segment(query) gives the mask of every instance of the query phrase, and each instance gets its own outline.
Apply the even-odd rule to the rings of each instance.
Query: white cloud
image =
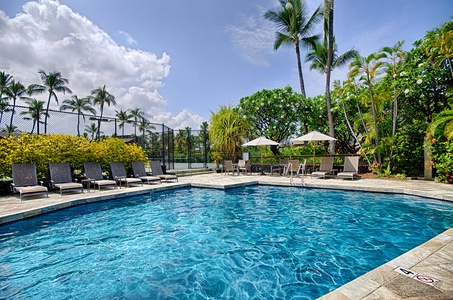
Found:
[[[176,130],[179,129],[183,129],[188,126],[194,130],[199,130],[200,124],[204,121],[202,117],[187,110],[184,110],[174,116],[169,112],[162,113],[154,116],[153,115],[152,122],[159,123],[164,123],[168,126]]]
[[[123,37],[125,38],[127,43],[130,45],[137,44],[137,42],[129,33],[122,31],[117,32]]]
[[[232,42],[235,47],[244,60],[253,65],[260,66],[265,66],[269,65],[269,59],[273,53],[273,46],[275,38],[275,34],[276,30],[272,23],[261,17],[257,18],[250,16],[248,17],[244,17],[241,25],[229,25],[226,27],[226,31],[231,37]],[[260,8],[260,13],[264,11]]]
[[[23,12],[12,18],[7,17],[4,12],[0,10],[0,48],[2,52],[0,59],[0,70],[12,75],[26,85],[41,82],[37,70],[42,69],[48,72],[56,71],[61,72],[62,76],[68,79],[70,89],[81,98],[90,94],[92,90],[105,84],[108,91],[116,97],[117,106],[106,108],[105,115],[113,116],[115,110],[133,108],[140,108],[150,116],[158,113],[168,117],[159,121],[167,124],[183,124],[180,126],[193,126],[196,121],[202,122],[202,117],[184,112],[174,116],[165,112],[167,101],[159,92],[170,71],[170,56],[164,52],[160,57],[154,53],[122,46],[118,44],[105,32],[85,17],[73,11],[67,6],[52,0],[42,0],[35,2],[28,2],[23,7]],[[133,45],[134,40],[127,32],[122,33]],[[62,100],[70,97],[67,95],[57,95]],[[46,100],[44,95],[36,97]],[[56,108],[56,104],[52,103],[51,107]]]

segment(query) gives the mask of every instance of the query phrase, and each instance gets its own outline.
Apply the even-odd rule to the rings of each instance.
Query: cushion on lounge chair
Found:
[[[142,180],[138,178],[131,178],[127,177],[126,171],[123,163],[121,162],[110,162],[110,163],[113,179],[120,183],[120,188],[123,182],[127,188],[128,187],[132,184],[136,184],[143,185]]]
[[[12,164],[12,171],[13,181],[11,187],[12,192],[19,192],[20,200],[24,196],[32,195],[45,194],[48,198],[48,189],[43,186],[38,184],[36,168],[36,164]]]
[[[56,188],[60,190],[60,196],[65,191],[76,190],[80,190],[83,194],[83,186],[81,183],[73,182],[71,173],[70,164],[68,163],[62,163],[52,162],[54,163],[49,163],[49,167],[51,182],[52,187]]]
[[[107,180],[103,179],[102,170],[100,163],[94,162],[85,162],[84,164],[84,168],[87,179],[91,179],[95,181],[92,183],[96,186],[98,186],[99,190],[103,187],[110,187],[117,188],[117,184],[116,181],[112,180]]]
[[[311,173],[311,176],[317,178],[322,178],[331,177],[332,175],[333,165],[334,161],[334,157],[322,157],[320,168],[319,170]]]
[[[343,171],[337,174],[337,178],[342,179],[350,179],[354,180],[354,178],[360,178],[360,175],[358,174],[359,156],[354,156],[350,157],[346,157],[345,159]]]
[[[133,172],[135,177],[138,178],[144,182],[142,183],[148,183],[146,184],[155,183],[161,183],[161,178],[157,176],[150,176],[146,174],[146,172],[144,164],[142,161],[133,161],[132,164]]]
[[[153,176],[157,176],[166,181],[167,182],[170,180],[174,181],[178,181],[177,175],[168,174],[164,174],[161,165],[159,161],[150,161],[151,168],[152,170]]]

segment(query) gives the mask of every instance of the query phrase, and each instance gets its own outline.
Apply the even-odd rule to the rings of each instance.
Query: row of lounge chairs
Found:
[[[50,187],[59,190],[61,196],[64,191],[78,191],[83,192],[83,183],[86,183],[88,189],[92,183],[94,188],[98,187],[99,191],[103,187],[115,188],[124,186],[149,184],[173,181],[178,181],[177,174],[164,174],[159,161],[151,161],[152,176],[147,174],[144,163],[141,161],[132,162],[133,176],[128,178],[124,164],[121,162],[111,162],[110,165],[112,173],[112,179],[104,179],[100,163],[96,162],[88,162],[84,163],[84,167],[86,178],[79,183],[73,180],[69,163],[63,163],[55,162],[49,163],[50,179]],[[30,164],[12,164],[12,171],[13,181],[11,185],[11,190],[13,193],[18,192],[21,200],[25,196],[44,194],[48,197],[48,188],[44,186],[42,181],[38,181],[36,168],[36,164],[28,163]]]
[[[271,175],[275,173],[286,176],[293,175],[305,175],[306,169],[306,160],[302,163],[298,160],[286,160],[280,162],[280,164],[272,166],[270,169]],[[358,168],[359,164],[359,156],[349,156],[345,158],[343,170],[336,175],[337,178],[344,179],[351,179],[353,180],[360,177]],[[326,178],[333,177],[336,171],[334,168],[334,157],[322,157],[321,164],[319,170],[313,172],[309,175],[315,178]],[[230,160],[226,160],[224,163],[224,171],[227,175],[230,171],[233,175],[236,171],[239,175],[242,172],[247,172],[251,173],[250,161],[239,160],[237,165]]]

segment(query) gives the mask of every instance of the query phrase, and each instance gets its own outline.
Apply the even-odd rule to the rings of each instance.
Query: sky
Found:
[[[79,97],[88,96],[92,90],[105,85],[107,90],[115,96],[117,105],[105,108],[104,116],[115,116],[115,110],[140,108],[151,122],[162,123],[174,129],[189,127],[196,129],[223,105],[236,106],[242,98],[263,90],[290,86],[299,93],[300,88],[294,47],[283,47],[276,51],[273,48],[276,30],[273,24],[263,18],[264,11],[279,7],[278,0],[95,0],[42,0],[36,1],[14,0],[0,0],[0,70],[12,75],[25,85],[40,83],[39,70],[60,72],[69,82],[68,87]],[[410,50],[414,41],[423,38],[426,32],[440,26],[453,17],[453,0],[422,1],[418,0],[344,0],[335,2],[334,28],[339,54],[355,48],[363,57],[386,46],[393,46],[399,41],[405,40],[404,50]],[[325,89],[325,77],[317,71],[310,71],[306,62],[303,67],[307,96],[312,97],[323,93]],[[347,71],[346,67],[333,71],[333,79],[345,80]],[[311,14],[324,0],[305,0]],[[60,103],[71,96],[59,94]],[[317,33],[323,33],[319,23]],[[52,103],[51,108],[58,108],[57,103]]]

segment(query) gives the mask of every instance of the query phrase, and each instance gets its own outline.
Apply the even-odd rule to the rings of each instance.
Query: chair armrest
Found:
[[[42,187],[44,183],[43,181],[39,181],[39,183]]]
[[[55,188],[54,184],[54,180],[50,180],[50,186],[51,188]]]
[[[12,183],[10,185],[11,192],[14,192],[15,190],[15,185],[16,184]]]

